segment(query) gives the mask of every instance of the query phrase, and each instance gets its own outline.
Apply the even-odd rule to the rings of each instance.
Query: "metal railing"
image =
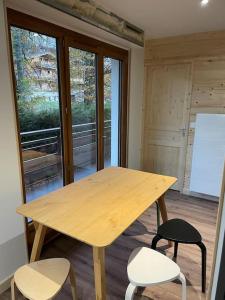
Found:
[[[54,127],[56,128],[43,129],[21,133],[21,137],[22,153],[24,166],[25,182],[28,186],[39,182],[53,179],[59,175],[57,174],[62,174],[62,146],[61,131],[60,127]],[[72,126],[72,134],[73,156],[75,168],[81,168],[86,165],[90,165],[96,162],[97,134],[96,122],[86,123]],[[111,120],[106,120],[104,123],[104,135],[105,155],[110,152],[111,136]]]
[[[56,150],[53,154],[57,154],[61,148],[61,130],[59,126],[54,128],[44,129],[32,131],[24,132],[21,133],[21,143],[23,151],[32,150],[36,150],[40,151],[40,148],[45,148],[44,152],[49,153],[49,149],[45,149],[48,147],[52,148],[53,144],[56,146]],[[89,138],[92,142],[96,142],[96,131],[97,133],[96,125],[96,121],[91,123],[87,123],[75,125],[72,126],[72,135],[74,150],[80,147],[86,145],[85,141]],[[109,134],[111,130],[111,120],[105,120],[104,123],[104,139],[110,138]]]

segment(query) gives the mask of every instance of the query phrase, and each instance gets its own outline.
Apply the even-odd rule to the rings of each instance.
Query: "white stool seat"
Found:
[[[70,263],[67,259],[61,258],[54,258],[52,259],[48,259],[42,260],[25,265],[21,267],[15,272],[14,277],[14,281],[19,291],[27,298],[31,300],[43,300],[52,299],[60,291],[68,276],[68,275],[73,276],[71,268]],[[74,286],[73,299],[75,299],[75,288]],[[74,281],[73,277],[72,281]]]
[[[135,249],[130,255],[127,268],[128,276],[130,283],[126,291],[125,300],[132,300],[137,287],[144,287],[156,285],[166,283],[178,279],[182,282],[182,300],[186,300],[186,281],[184,275],[182,274],[178,265],[170,259],[164,255],[156,251],[149,248],[144,247],[140,247]]]
[[[140,286],[145,286],[168,282],[173,280],[177,278],[180,273],[180,269],[178,265],[170,259],[164,255],[149,248],[144,247],[140,248],[136,248],[131,254],[128,263],[127,271],[129,280],[134,284]]]

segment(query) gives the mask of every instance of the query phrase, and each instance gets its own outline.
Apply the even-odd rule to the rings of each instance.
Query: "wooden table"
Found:
[[[116,167],[112,167],[100,171],[77,182],[68,185],[58,190],[22,206],[17,209],[18,213],[33,220],[36,225],[36,232],[30,260],[31,262],[39,259],[47,227],[51,228],[55,230],[94,247],[93,248],[94,273],[95,279],[96,299],[101,300],[106,299],[105,277],[105,247],[110,245],[150,206],[157,200],[159,205],[163,221],[167,221],[167,213],[164,198],[165,192],[176,182],[176,178]]]

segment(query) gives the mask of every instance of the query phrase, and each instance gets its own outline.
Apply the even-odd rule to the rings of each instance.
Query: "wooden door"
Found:
[[[178,177],[178,182],[172,187],[177,190],[182,190],[184,174],[187,137],[190,100],[191,64],[170,64],[164,65],[150,66],[146,68],[145,92],[146,90],[145,115],[143,148],[143,169],[146,171]]]

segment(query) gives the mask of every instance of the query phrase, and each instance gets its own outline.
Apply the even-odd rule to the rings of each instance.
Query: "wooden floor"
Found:
[[[106,251],[107,289],[108,299],[113,300],[124,299],[125,290],[128,284],[126,269],[127,261],[130,253],[135,247],[144,246],[150,246],[153,237],[156,232],[156,209],[154,205],[148,210],[112,245]],[[201,233],[208,252],[207,261],[207,285],[208,285],[214,245],[217,208],[218,207],[216,203],[197,198],[185,196],[173,191],[169,191],[166,196],[166,201],[169,218],[179,217],[188,221],[195,226]],[[95,299],[93,276],[92,251],[90,247],[75,241],[67,237],[61,236],[46,246],[43,252],[43,257],[67,257],[72,263],[76,272],[77,277],[78,293],[79,299],[84,300]],[[200,250],[197,246],[187,245],[179,245],[179,249],[177,261],[187,280],[187,299],[192,300],[205,299],[205,297],[201,292],[201,259]],[[168,284],[139,290],[138,294],[142,293],[142,295],[137,295],[136,299],[159,299],[172,300],[181,299],[181,287],[179,282],[174,282]],[[70,286],[66,283],[61,293],[54,299],[61,300],[71,299]],[[166,253],[167,256],[172,257],[173,249],[167,249],[167,242],[161,241],[157,244],[162,252]],[[0,298],[6,300],[10,300],[10,292],[6,291]]]

